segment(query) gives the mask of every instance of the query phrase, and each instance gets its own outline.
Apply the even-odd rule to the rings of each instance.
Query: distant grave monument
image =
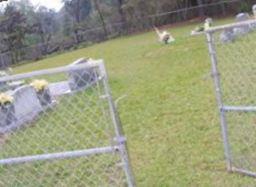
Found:
[[[235,36],[245,35],[246,34],[250,32],[250,27],[249,25],[247,26],[243,26],[234,28],[233,31]],[[235,17],[236,22],[242,22],[250,20],[250,17],[248,13],[238,13],[240,14],[236,15],[236,19]]]
[[[220,39],[223,43],[227,43],[232,42],[235,40],[235,35],[233,29],[227,29],[223,31],[220,35]]]
[[[245,35],[252,31],[255,31],[256,29],[256,23],[250,23],[250,24],[233,28],[234,29],[228,29],[223,31],[220,35],[220,39],[222,43],[227,43],[235,41],[237,37]],[[247,13],[240,13],[236,15],[235,20],[238,23],[246,21],[248,21],[251,19],[249,14]],[[255,16],[256,18],[256,6],[255,4],[252,8]]]
[[[252,7],[253,14],[255,19],[256,19],[256,5],[255,3]]]

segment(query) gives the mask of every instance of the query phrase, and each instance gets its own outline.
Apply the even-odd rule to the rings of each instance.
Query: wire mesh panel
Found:
[[[256,156],[256,86],[256,53],[254,52],[256,45],[255,39],[256,35],[256,21],[252,20],[244,22],[212,28],[206,32],[208,44],[212,65],[212,72],[215,84],[217,100],[220,112],[222,132],[225,150],[225,154],[227,161],[228,170],[238,172],[252,176],[256,176],[256,164],[255,160]]]
[[[1,78],[0,113],[0,186],[7,186],[119,186],[134,185],[124,138],[117,113],[111,97],[104,65],[102,61],[89,61],[81,59],[70,65],[70,66],[18,75]]]

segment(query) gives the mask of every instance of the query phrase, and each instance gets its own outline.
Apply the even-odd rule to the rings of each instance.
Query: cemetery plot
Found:
[[[116,114],[107,83],[107,77],[104,68],[104,64],[100,61],[91,61],[89,64],[86,60],[80,59],[79,64],[69,66],[50,70],[35,72],[27,74],[10,76],[2,79],[2,82],[7,82],[18,80],[25,81],[24,85],[14,89],[6,88],[6,92],[0,97],[1,105],[0,117],[1,142],[0,146],[1,150],[0,155],[0,184],[6,186],[34,186],[39,183],[37,180],[41,181],[43,185],[50,186],[60,185],[64,184],[70,186],[88,185],[99,186],[121,186],[128,183],[131,187],[133,183],[126,180],[132,177],[129,168],[128,156],[125,145],[125,139],[122,133],[121,128],[117,122]]]
[[[255,38],[256,34],[251,26],[256,24],[256,20],[248,20],[248,15],[240,14],[236,17],[239,23],[235,24],[222,26],[213,28],[206,32],[208,45],[212,63],[212,73],[214,80],[216,91],[216,96],[220,113],[220,117],[225,154],[228,170],[256,177],[255,144],[256,104],[256,87],[255,83],[256,79],[256,72],[255,55],[254,50],[256,46]],[[224,42],[222,37],[218,37],[221,31],[223,36],[223,29],[227,34],[227,31],[232,31],[234,39],[229,38],[228,40]]]
[[[228,43],[233,42],[241,37],[245,36],[256,30],[256,23],[254,22],[249,23],[251,24],[246,24],[244,25],[231,28],[226,28],[222,31],[221,32],[218,39],[216,40],[220,40],[223,43]],[[248,13],[241,13],[237,15],[236,15],[235,19],[236,23],[242,23],[246,21],[250,21],[251,19]]]

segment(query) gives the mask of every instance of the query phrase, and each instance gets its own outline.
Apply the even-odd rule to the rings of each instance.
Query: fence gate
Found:
[[[216,96],[220,113],[221,126],[228,171],[236,172],[256,177],[256,55],[255,51],[256,47],[256,21],[254,20],[247,21],[213,28],[205,32],[207,39],[209,51],[211,59],[212,69],[212,75],[214,80],[216,91]]]
[[[135,186],[134,181],[129,161],[125,138],[122,131],[120,121],[111,96],[108,80],[103,61],[88,61],[81,59],[73,64],[65,67],[22,74],[4,77],[0,79],[0,86],[2,94],[0,94],[0,186],[115,186]]]

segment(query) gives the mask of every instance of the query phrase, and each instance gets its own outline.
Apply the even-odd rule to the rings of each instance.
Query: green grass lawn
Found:
[[[204,36],[190,37],[190,30],[196,26],[192,24],[185,26],[174,27],[170,29],[176,40],[173,44],[168,46],[158,43],[154,32],[149,32],[132,36],[123,37],[86,48],[59,55],[36,62],[15,67],[14,71],[18,73],[59,66],[66,65],[81,57],[104,58],[110,78],[110,82],[114,98],[124,95],[128,96],[119,103],[119,109],[125,133],[128,141],[132,163],[138,186],[232,186],[252,186],[256,184],[254,179],[236,174],[226,173],[223,148],[221,138],[219,120],[216,105],[212,80],[210,74],[210,62]],[[29,144],[29,141],[19,143],[20,147]],[[53,181],[46,181],[47,185],[54,184],[54,178]],[[63,182],[63,186],[70,184]],[[46,166],[54,171],[53,167]],[[218,23],[228,22],[225,20]],[[63,165],[63,170],[67,169]]]

